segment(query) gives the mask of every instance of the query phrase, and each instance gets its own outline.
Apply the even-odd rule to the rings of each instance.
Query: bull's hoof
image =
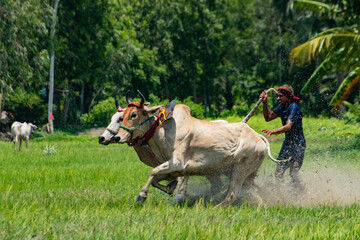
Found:
[[[167,186],[167,193],[170,195],[172,195],[174,192],[176,188],[178,181],[175,180],[175,181],[170,182]]]
[[[147,197],[143,197],[139,195],[138,197],[137,195],[136,202],[136,203],[140,204],[141,203],[146,202],[144,201],[148,198]]]
[[[174,204],[178,205],[182,205],[185,204],[186,200],[185,196],[179,196],[177,195],[175,196],[173,202],[174,200]]]

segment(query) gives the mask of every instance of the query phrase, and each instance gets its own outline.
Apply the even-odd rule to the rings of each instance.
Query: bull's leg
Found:
[[[159,175],[155,177],[154,176],[153,182],[150,184],[154,187],[157,188],[162,191],[170,195],[173,194],[174,191],[176,187],[177,183],[176,178],[171,176],[172,175]],[[164,181],[162,180],[167,180],[172,181],[166,186],[165,186],[159,183],[160,181]]]
[[[28,145],[29,137],[26,137],[26,149],[28,149]]]
[[[21,151],[22,140],[23,139],[19,138],[19,143],[18,141],[19,147],[19,151]]]
[[[14,150],[18,150],[16,148],[17,138],[16,136],[13,140],[14,148]]]
[[[171,164],[170,166],[170,162],[171,160],[168,161],[156,167],[151,171],[150,176],[147,182],[142,189],[139,194],[136,200],[137,203],[140,203],[145,201],[147,197],[147,193],[150,186],[154,179],[157,175],[168,174],[174,172],[180,172],[184,169],[183,168],[180,164]]]
[[[206,176],[211,185],[211,189],[210,190],[211,194],[215,194],[220,193],[223,187],[222,181],[221,180],[220,175],[213,175],[209,176]]]
[[[242,165],[243,164],[238,164],[233,167],[233,169],[232,176],[231,176],[229,188],[227,195],[223,201],[219,204],[216,206],[228,206],[228,205],[233,203],[239,199],[243,183],[248,176],[249,175],[245,170]]]
[[[174,202],[177,204],[183,204],[186,198],[186,193],[187,185],[189,177],[190,176],[185,176],[180,178],[179,179],[178,183],[175,193],[176,191],[176,194],[174,198]]]
[[[251,200],[255,200],[257,203],[262,204],[263,202],[263,201],[258,192],[259,188],[255,183],[255,181],[254,180],[257,174],[257,170],[251,174],[245,179],[243,187],[245,193],[245,191],[250,196]]]

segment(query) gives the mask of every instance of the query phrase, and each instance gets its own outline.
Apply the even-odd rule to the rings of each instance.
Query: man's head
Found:
[[[299,100],[299,98],[295,96],[294,97],[294,92],[292,87],[288,85],[283,85],[278,88],[278,98],[277,96],[278,101],[282,104],[284,104],[290,101],[295,101]]]

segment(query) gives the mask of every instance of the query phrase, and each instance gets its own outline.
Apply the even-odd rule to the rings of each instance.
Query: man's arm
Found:
[[[263,115],[266,122],[268,122],[278,117],[279,116],[272,111],[271,112],[268,106],[267,99],[268,96],[266,91],[263,91],[260,95],[259,97],[262,98],[263,104]]]
[[[273,134],[279,134],[287,132],[291,129],[294,123],[294,122],[288,120],[285,125],[279,128],[271,130],[263,129],[260,130],[266,134],[266,135],[271,136]]]

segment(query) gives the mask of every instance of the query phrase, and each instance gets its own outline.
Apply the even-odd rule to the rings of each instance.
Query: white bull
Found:
[[[126,110],[120,106],[117,100],[115,104],[117,111],[112,117],[110,123],[105,130],[99,137],[99,144],[107,145],[115,142],[114,138],[120,128],[122,122],[123,116],[123,112]],[[138,143],[132,145],[134,148],[140,160],[145,164],[153,168],[158,166],[163,163],[164,163],[165,159],[158,160],[155,156],[149,144],[145,141],[140,140]],[[156,180],[152,182],[153,186],[171,195],[174,192],[177,182],[175,177],[168,174],[166,175],[159,175]],[[212,184],[212,192],[218,191],[222,186],[220,177],[207,177]],[[171,181],[166,187],[158,182],[163,180]],[[215,120],[214,122],[226,122],[228,121],[222,120]],[[143,105],[147,106],[151,103],[146,103]]]
[[[14,145],[15,151],[16,149],[16,144],[19,144],[19,150],[20,152],[21,148],[22,141],[26,141],[26,147],[28,150],[28,143],[30,136],[33,131],[37,129],[37,126],[31,123],[25,123],[27,122],[21,123],[17,121],[16,121],[12,124],[11,129],[12,137]]]
[[[174,107],[174,100],[169,106],[168,112],[173,112],[173,115],[158,128],[154,135],[148,142],[157,159],[165,159],[164,163],[156,167],[151,171],[149,179],[141,191],[136,202],[142,202],[146,200],[148,189],[156,176],[170,174],[174,176],[184,176],[177,186],[176,200],[183,201],[186,194],[186,188],[188,177],[192,175],[215,176],[225,173],[230,179],[229,189],[225,198],[219,205],[228,205],[240,199],[241,192],[243,185],[248,186],[254,186],[254,179],[267,153],[274,162],[280,162],[271,156],[269,143],[266,138],[256,132],[245,123],[216,123],[197,119],[191,116],[189,107],[181,104]],[[133,105],[131,105],[124,111],[122,125],[118,133],[115,137],[115,141],[122,143],[129,143],[139,138],[143,138],[144,134],[149,130],[154,123],[153,115],[159,111],[159,106],[150,108]]]
[[[117,133],[120,128],[122,122],[124,109],[123,110],[116,99],[116,106],[117,112],[112,116],[111,121],[104,132],[99,137],[99,144],[107,145],[115,142],[114,137]],[[139,141],[137,144],[132,145],[136,152],[140,160],[145,164],[153,168],[159,166],[162,162],[155,158],[155,156],[151,148],[147,143],[143,141]],[[176,185],[176,177],[169,175],[158,176],[157,180],[152,183],[153,186],[171,195],[175,189]],[[158,183],[163,180],[167,180],[171,182],[166,186]],[[145,103],[145,106],[147,106],[151,103]]]

